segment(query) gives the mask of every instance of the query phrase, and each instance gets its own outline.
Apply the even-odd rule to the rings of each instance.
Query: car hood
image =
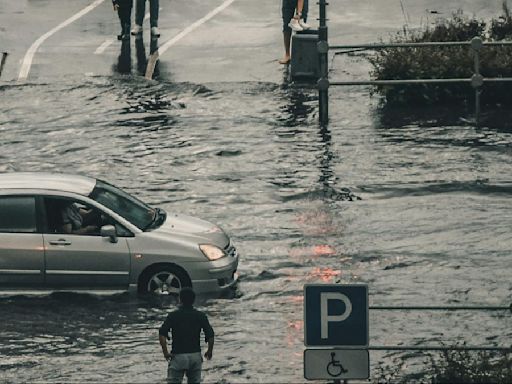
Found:
[[[181,239],[187,239],[195,242],[199,244],[213,244],[221,248],[225,248],[229,243],[229,238],[219,226],[204,220],[189,216],[180,214],[168,214],[165,222],[159,227],[151,231],[152,234],[157,235],[177,237]]]

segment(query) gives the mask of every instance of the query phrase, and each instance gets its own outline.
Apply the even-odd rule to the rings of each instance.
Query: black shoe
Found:
[[[128,33],[124,33],[117,35],[117,38],[119,41],[123,40],[123,41],[131,39],[130,38],[130,34]]]

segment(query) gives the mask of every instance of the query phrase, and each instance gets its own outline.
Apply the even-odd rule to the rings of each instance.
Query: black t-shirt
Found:
[[[171,329],[172,348],[171,353],[175,354],[200,352],[200,337],[201,329],[204,333],[206,341],[214,336],[214,332],[207,318],[206,314],[192,307],[187,307],[181,306],[177,309],[169,314],[159,330],[159,335],[167,337]]]

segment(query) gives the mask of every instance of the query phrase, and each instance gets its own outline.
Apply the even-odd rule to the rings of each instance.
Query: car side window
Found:
[[[78,235],[99,236],[101,227],[105,225],[115,225],[118,236],[122,237],[131,236],[131,232],[127,230],[101,211],[80,201],[65,198],[55,197],[47,197],[45,200],[45,205],[47,221],[47,229],[48,233],[74,234]]]
[[[101,213],[96,209],[88,206],[78,201],[71,199],[55,197],[49,197],[44,199],[46,212],[47,224],[47,232],[52,233],[87,235],[92,236],[99,235],[101,218]]]
[[[36,206],[35,197],[31,196],[0,196],[0,232],[5,233],[37,233],[36,216]]]

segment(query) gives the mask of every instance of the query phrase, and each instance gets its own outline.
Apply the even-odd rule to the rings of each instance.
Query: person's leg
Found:
[[[159,7],[159,0],[150,0],[150,26],[153,27],[158,27]]]
[[[168,365],[168,369],[167,382],[170,384],[182,384],[183,377],[185,372],[187,359],[181,354],[177,354],[169,361]]]
[[[142,26],[144,18],[145,12],[145,4],[146,0],[136,0],[136,9],[135,22],[137,25]]]
[[[297,15],[302,15],[302,13],[304,6],[304,0],[298,0],[297,3]]]
[[[284,57],[278,63],[284,64],[288,64],[290,60],[290,50],[291,36],[292,32],[290,26],[288,25],[293,16],[295,12],[295,0],[282,0],[282,8],[283,38],[285,53]]]
[[[288,31],[284,31],[283,34],[283,39],[285,51],[285,53],[284,57],[280,60],[279,61],[280,64],[288,64],[290,61],[291,57],[290,53],[291,37],[291,29]]]
[[[311,25],[307,24],[308,2],[308,0],[298,0],[297,11],[297,17],[299,24],[302,28],[303,30],[307,30],[311,28]]]
[[[202,362],[202,357],[200,352],[192,354],[189,354],[189,361],[187,373],[187,384],[198,384],[201,382]]]
[[[309,0],[303,0],[302,18],[305,22],[307,21],[308,11],[309,6],[308,1]]]
[[[121,0],[118,4],[118,15],[120,22],[121,28],[121,32],[118,36],[119,41],[124,38],[129,38],[130,26],[132,4],[132,0]]]

